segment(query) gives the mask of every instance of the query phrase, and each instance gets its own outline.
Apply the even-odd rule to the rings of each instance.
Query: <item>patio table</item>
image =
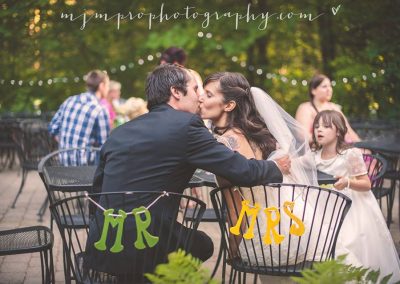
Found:
[[[378,140],[373,140],[356,142],[354,145],[359,148],[362,148],[371,150],[371,151],[380,153],[385,154],[395,154],[399,155],[400,153],[400,139],[384,139],[382,136],[382,139]]]
[[[91,191],[93,182],[94,175],[96,170],[97,166],[47,166],[44,170],[44,174],[46,181],[48,185],[51,190],[66,191]],[[211,173],[207,172],[203,170],[196,170],[196,171],[189,182],[188,186],[191,187],[208,186],[212,187],[216,186],[215,175]]]

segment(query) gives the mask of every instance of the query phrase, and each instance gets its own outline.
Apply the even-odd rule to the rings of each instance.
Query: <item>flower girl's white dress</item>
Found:
[[[380,269],[380,277],[393,273],[390,283],[396,282],[400,280],[400,261],[394,243],[376,199],[371,191],[363,192],[345,188],[342,192],[352,199],[352,205],[345,219],[339,235],[336,250],[336,256],[344,254],[347,254],[346,263],[358,266],[362,266],[371,268],[375,270]],[[351,148],[331,159],[325,160],[321,159],[321,150],[315,153],[315,158],[318,170],[336,176],[346,176],[351,178],[368,173],[360,150],[355,148]]]

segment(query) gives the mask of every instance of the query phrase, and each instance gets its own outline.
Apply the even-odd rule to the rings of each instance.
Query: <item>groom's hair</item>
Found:
[[[168,102],[170,98],[171,94],[170,87],[174,87],[185,95],[186,95],[187,91],[187,84],[190,79],[188,72],[185,68],[177,65],[171,64],[164,64],[157,67],[148,75],[145,90],[148,102],[147,106],[149,110],[153,107],[160,104]]]

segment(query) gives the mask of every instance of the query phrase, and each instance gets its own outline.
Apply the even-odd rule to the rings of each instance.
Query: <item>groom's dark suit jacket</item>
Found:
[[[135,119],[113,130],[110,136],[102,148],[100,162],[94,179],[95,191],[100,192],[147,190],[159,191],[163,190],[181,193],[186,188],[191,177],[197,168],[203,169],[225,178],[235,185],[252,186],[272,182],[282,182],[282,175],[273,161],[266,161],[248,160],[241,155],[232,151],[217,141],[210,133],[199,116],[189,113],[175,110],[166,103],[153,108],[150,112]]]
[[[249,186],[282,181],[282,174],[273,161],[265,161],[249,160],[220,143],[211,135],[198,115],[176,110],[167,104],[162,104],[152,108],[150,112],[135,119],[113,130],[101,151],[100,163],[95,174],[94,187],[94,192],[136,191],[140,190],[177,192],[182,194],[194,172],[198,168],[204,169],[228,180],[234,185]],[[105,257],[99,257],[95,251],[97,260],[109,262],[103,266],[110,270],[116,260],[107,261]],[[129,211],[138,206],[147,204],[137,204],[132,200],[131,208],[125,208]],[[92,229],[90,240],[95,242],[100,236],[95,236]],[[132,243],[124,246],[131,249]],[[118,204],[107,204],[113,208]],[[159,209],[166,211],[165,207]]]

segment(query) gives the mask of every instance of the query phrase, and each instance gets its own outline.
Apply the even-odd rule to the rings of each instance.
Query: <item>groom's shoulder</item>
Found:
[[[172,117],[178,120],[182,123],[192,124],[196,125],[197,124],[204,124],[203,121],[198,114],[194,114],[189,112],[178,110],[173,109],[169,111],[172,113]]]
[[[204,126],[204,123],[200,116],[196,114],[188,112],[175,109],[167,104],[163,104],[156,107],[151,110],[146,121],[151,123],[156,124],[161,128],[167,124],[172,124],[176,126],[174,127],[182,128],[189,125],[192,126]]]

